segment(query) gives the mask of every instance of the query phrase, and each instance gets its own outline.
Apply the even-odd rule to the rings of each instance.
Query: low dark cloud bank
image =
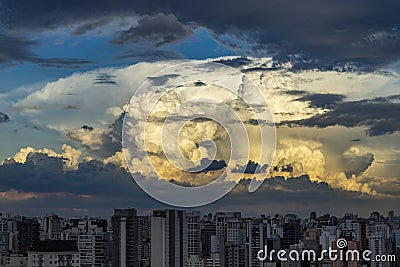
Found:
[[[71,171],[63,171],[63,158],[55,158],[41,153],[30,153],[24,164],[9,160],[0,166],[0,175],[1,179],[0,192],[8,192],[10,197],[1,196],[0,209],[36,215],[51,211],[66,215],[77,214],[83,214],[108,216],[115,207],[134,207],[143,210],[166,207],[166,205],[156,201],[144,193],[132,179],[129,173],[112,164],[105,164],[95,160],[79,163],[79,169]],[[249,215],[264,213],[283,212],[295,211],[297,213],[306,214],[311,210],[336,212],[340,213],[354,211],[367,214],[372,209],[384,210],[389,207],[394,209],[394,204],[397,200],[391,197],[377,197],[355,192],[350,192],[331,188],[327,183],[311,182],[308,176],[287,179],[280,177],[266,179],[260,189],[254,193],[249,194],[247,190],[251,180],[242,180],[231,193],[215,203],[198,208],[206,211],[221,210],[240,210]],[[29,193],[34,195],[25,199],[18,196]]]

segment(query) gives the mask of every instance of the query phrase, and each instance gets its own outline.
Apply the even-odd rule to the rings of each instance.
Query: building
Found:
[[[264,250],[269,236],[270,227],[267,221],[261,218],[253,220],[250,225],[249,230],[249,241],[248,248],[249,252],[248,253],[249,257],[248,261],[250,267],[258,267],[263,266],[263,262],[258,259],[257,255],[260,250]],[[273,249],[271,246],[268,250]]]
[[[0,265],[3,265],[4,263],[4,258],[8,256],[9,254],[9,246],[8,241],[9,243],[8,230],[8,223],[6,218],[3,218],[3,216],[0,212]]]
[[[28,251],[28,267],[57,267],[61,266],[78,267],[80,266],[79,253],[77,245],[75,241],[59,240],[48,240],[44,241],[37,241],[33,243],[31,247]]]
[[[154,210],[151,222],[151,267],[187,267],[187,229],[186,216],[184,211],[172,210]]]
[[[200,235],[201,243],[201,257],[204,259],[210,258],[213,249],[212,246],[213,243],[212,240],[216,240],[216,227],[215,223],[210,221],[206,221],[201,224],[201,237]]]
[[[199,265],[201,261],[200,262],[201,246],[201,231],[200,227],[201,213],[198,211],[194,211],[192,212],[186,213],[187,243],[187,249],[188,261],[192,266],[195,265]]]
[[[40,240],[40,225],[38,221],[32,218],[28,218],[22,217],[20,221],[17,221],[18,241],[18,254],[21,254],[26,255],[28,250],[32,245],[35,241],[36,242]]]
[[[208,258],[203,260],[203,263],[204,267],[221,267],[221,263],[220,254],[216,253],[212,253]]]
[[[245,250],[245,246],[238,245],[232,244],[225,244],[225,250],[224,257],[225,257],[223,266],[236,267],[245,267],[246,265],[246,259],[245,254],[246,256]]]
[[[139,266],[142,267],[150,267],[151,265],[151,216],[140,216],[138,217],[139,227],[139,234],[138,232],[139,238]]]
[[[369,238],[369,250],[373,252],[372,253],[371,258],[375,258],[377,254],[378,255],[384,255],[386,254],[385,247],[385,241],[381,234],[372,234]],[[376,262],[371,262],[371,267],[380,267],[385,266],[383,262],[374,261]]]
[[[54,214],[50,214],[44,218],[42,222],[43,234],[43,238],[40,239],[42,240],[61,240],[62,221],[63,220],[57,216],[59,215]]]
[[[112,218],[112,266],[125,267],[135,267],[139,266],[139,245],[138,226],[138,222],[137,211],[134,209],[115,209]]]
[[[8,267],[28,267],[28,257],[21,255],[9,255],[11,256],[6,256],[4,259],[4,264],[1,266]]]
[[[284,219],[283,230],[283,239],[282,241],[283,249],[289,249],[291,245],[297,244],[299,241],[301,237],[301,229],[300,220],[296,215],[292,214],[287,214]]]
[[[107,220],[103,219],[85,219],[83,220],[72,220],[70,226],[66,229],[64,229],[64,238],[67,240],[72,240],[77,242],[78,248],[80,255],[80,261],[81,267],[102,267],[110,265],[110,234],[107,230]]]

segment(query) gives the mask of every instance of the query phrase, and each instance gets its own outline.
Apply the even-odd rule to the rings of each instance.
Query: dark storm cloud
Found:
[[[69,58],[43,58],[36,55],[32,52],[33,47],[38,43],[35,41],[29,40],[19,36],[14,36],[0,33],[0,63],[16,63],[29,62],[40,65],[45,67],[62,68],[79,68],[83,65],[92,64],[95,62],[83,59]]]
[[[108,23],[110,21],[107,19],[101,19],[99,20],[98,20],[86,22],[80,25],[73,31],[73,35],[82,35],[89,31],[95,30],[96,29]]]
[[[89,25],[100,18],[109,19],[127,17],[149,15],[153,16],[158,13],[174,14],[180,22],[185,24],[191,22],[210,29],[217,35],[232,35],[249,44],[261,55],[271,52],[271,47],[284,54],[301,52],[322,59],[317,63],[345,61],[365,63],[375,65],[400,56],[400,41],[398,37],[398,29],[396,25],[400,24],[398,13],[400,2],[395,0],[380,1],[368,0],[340,1],[334,0],[323,1],[315,0],[307,0],[295,1],[252,0],[244,2],[237,0],[213,1],[209,0],[201,1],[130,1],[126,0],[112,1],[101,0],[95,2],[86,0],[58,1],[43,1],[4,0],[0,12],[1,23],[4,27],[21,30],[37,30],[52,29],[63,26],[78,25]],[[148,27],[131,30],[138,34],[137,38],[148,40]],[[161,43],[170,39],[156,31],[156,36],[161,37]],[[121,38],[122,42],[131,38],[128,31],[128,38]],[[82,27],[93,29],[97,25]]]
[[[339,125],[347,127],[368,127],[366,133],[371,136],[383,135],[392,133],[396,131],[400,131],[400,103],[397,101],[400,99],[400,95],[394,95],[394,96],[374,98],[376,99],[338,103],[334,109],[325,113],[303,120],[282,122],[281,124],[288,125],[314,126],[319,127],[326,127],[335,125]]]
[[[0,113],[0,123],[4,123],[10,121],[10,119],[8,115],[1,112]]]
[[[214,171],[224,169],[227,165],[225,161],[223,160],[211,160],[207,158],[203,158],[201,161],[200,166],[189,168],[188,171],[193,172]]]
[[[138,25],[130,27],[129,29],[117,32],[114,37],[113,42],[117,44],[134,43],[150,41],[157,47],[180,40],[186,37],[192,33],[191,29],[178,21],[176,17],[172,14],[167,15],[162,13],[152,16],[148,15],[144,16],[138,21]]]
[[[253,174],[260,173],[265,173],[268,167],[268,165],[266,164],[261,166],[261,165],[257,163],[250,160],[249,160],[247,164],[244,166],[237,166],[237,168],[233,169],[232,172],[235,173]]]
[[[27,199],[1,199],[0,208],[4,210],[11,209],[16,212],[30,213],[44,213],[53,210],[63,214],[69,214],[81,211],[86,214],[103,215],[111,212],[114,207],[135,207],[139,209],[153,209],[167,206],[156,201],[144,193],[132,179],[129,173],[114,165],[110,164],[105,165],[101,162],[95,160],[81,163],[78,170],[64,172],[62,165],[63,159],[50,157],[39,153],[32,153],[28,155],[26,163],[20,164],[11,160],[0,166],[0,187],[2,192],[29,192],[35,195]],[[246,214],[252,214],[295,211],[300,214],[307,213],[311,210],[337,212],[341,213],[354,211],[363,213],[372,211],[370,209],[384,210],[388,208],[394,209],[398,199],[391,197],[376,197],[356,192],[349,192],[338,189],[333,189],[326,183],[313,182],[306,176],[287,179],[280,177],[266,179],[259,190],[249,195],[247,189],[251,180],[243,180],[235,187],[233,191],[219,201],[201,208],[209,211],[222,210],[241,210]]]
[[[33,57],[31,50],[32,46],[36,44],[34,41],[30,41],[23,38],[17,37],[12,36],[0,33],[0,63],[13,62],[21,62],[29,60]]]
[[[310,107],[317,108],[330,109],[334,108],[337,104],[341,102],[345,99],[345,95],[335,94],[309,94],[300,98],[296,99],[296,101],[308,101],[310,106]]]

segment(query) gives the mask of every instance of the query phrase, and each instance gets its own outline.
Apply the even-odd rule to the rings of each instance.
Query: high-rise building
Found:
[[[214,222],[210,221],[206,221],[201,224],[201,243],[202,247],[201,252],[201,257],[205,259],[210,258],[212,251],[212,242],[213,238],[215,241],[216,237],[216,226]]]
[[[110,265],[110,251],[109,253],[110,245],[110,234],[107,230],[107,220],[103,219],[84,219],[80,220],[74,219],[68,227],[63,230],[63,239],[68,240],[72,240],[77,242],[80,255],[80,261],[81,267],[88,267],[94,266],[101,267]]]
[[[44,236],[43,240],[59,240],[61,239],[62,221],[62,220],[58,215],[54,214],[50,214],[44,218],[42,222],[42,226],[44,234]]]
[[[226,243],[225,246],[224,261],[224,265],[222,266],[237,267],[245,267],[246,265],[245,254],[246,256],[245,250],[245,246]]]
[[[195,263],[199,262],[201,250],[201,231],[200,227],[201,213],[198,211],[194,211],[192,212],[188,212],[186,213],[187,243],[187,249],[188,261],[192,263],[191,266]]]
[[[258,218],[253,220],[250,226],[249,231],[249,250],[248,254],[249,258],[248,260],[249,264],[249,267],[263,267],[263,262],[258,259],[257,255],[259,250],[264,250],[266,245],[267,245],[267,241],[269,237],[270,226],[268,222],[262,218]],[[268,248],[268,251],[274,249],[272,248]]]
[[[284,219],[283,230],[283,239],[282,241],[283,249],[289,249],[291,245],[297,244],[299,241],[301,237],[301,231],[300,220],[296,215],[292,214],[287,214]]]
[[[371,258],[375,258],[377,254],[378,255],[385,255],[386,251],[385,250],[385,241],[381,234],[372,234],[369,238],[369,250],[373,252],[372,253]],[[384,262],[374,261],[372,261],[370,266],[373,267],[380,267],[384,266]]]
[[[226,224],[226,242],[237,245],[244,245],[246,241],[246,234],[245,229],[243,224],[243,220],[240,216],[237,216],[233,217],[227,217]]]
[[[396,243],[395,243],[397,248],[399,248],[400,250],[400,229],[397,229],[395,232],[395,239]]]
[[[184,211],[172,210],[154,210],[151,222],[151,267],[187,267],[187,229],[186,216]]]
[[[115,209],[112,218],[112,266],[125,267],[135,267],[139,266],[139,245],[138,226],[138,222],[137,211],[134,209]]]
[[[139,237],[139,266],[142,267],[150,267],[151,265],[151,216],[140,216],[138,217],[139,229],[138,233]]]
[[[28,218],[22,217],[20,221],[17,222],[18,238],[18,254],[21,254],[26,255],[28,250],[32,245],[35,242],[40,240],[40,226],[37,220],[32,218]]]
[[[8,256],[9,256],[9,246],[8,228],[8,223],[6,218],[3,218],[3,214],[1,212],[0,214],[0,265],[3,265],[4,263],[4,258]]]

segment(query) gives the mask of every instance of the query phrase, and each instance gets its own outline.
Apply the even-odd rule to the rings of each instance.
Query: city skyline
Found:
[[[304,218],[292,213],[269,216],[262,215],[247,217],[236,211],[223,211],[212,213],[202,213],[198,211],[187,212],[180,210],[169,209],[153,210],[151,214],[140,214],[133,208],[115,209],[111,218],[64,218],[52,213],[40,218],[33,218],[5,215],[0,216],[0,232],[1,244],[0,259],[3,266],[42,266],[128,266],[155,267],[178,266],[201,267],[245,266],[254,267],[263,266],[263,261],[269,262],[270,266],[302,266],[300,262],[294,259],[289,262],[281,261],[278,251],[286,252],[291,259],[293,251],[299,254],[311,250],[320,256],[302,260],[304,264],[313,264],[319,266],[366,266],[365,258],[334,258],[331,252],[325,255],[321,252],[342,249],[363,252],[370,251],[369,258],[376,259],[375,255],[387,257],[387,263],[371,262],[371,266],[399,266],[396,260],[400,255],[400,217],[393,211],[384,214],[374,211],[364,218],[352,213],[347,213],[339,217],[311,212]],[[260,252],[269,255],[265,260],[260,259]]]

